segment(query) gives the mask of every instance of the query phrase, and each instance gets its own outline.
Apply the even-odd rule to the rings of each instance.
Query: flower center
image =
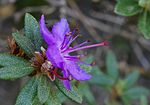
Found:
[[[69,53],[80,50],[85,49],[91,48],[94,47],[102,46],[106,46],[110,43],[108,41],[104,41],[100,43],[91,45],[83,46],[89,43],[89,41],[86,41],[78,45],[71,48],[70,49],[70,44],[80,36],[78,35],[77,35],[74,37],[73,37],[77,30],[75,29],[74,28],[73,32],[70,32],[65,35],[64,38],[63,42],[62,42],[60,50],[61,50],[61,53]]]

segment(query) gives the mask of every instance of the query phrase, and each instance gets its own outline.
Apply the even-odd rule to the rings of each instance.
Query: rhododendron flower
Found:
[[[79,65],[80,61],[80,57],[79,55],[73,56],[70,55],[70,53],[76,51],[93,47],[99,46],[103,46],[108,44],[108,42],[104,41],[104,42],[92,45],[86,46],[84,45],[88,43],[88,41],[86,41],[76,46],[72,47],[70,47],[70,44],[79,36],[74,36],[75,32],[75,29],[72,33],[70,30],[67,20],[64,18],[61,19],[60,22],[55,23],[52,28],[52,29],[51,33],[46,26],[45,24],[44,15],[41,16],[40,25],[40,31],[44,39],[48,46],[47,50],[46,51],[46,55],[47,59],[51,62],[54,67],[59,68],[60,68],[63,76],[62,80],[64,84],[65,87],[70,90],[71,89],[70,82],[70,78],[72,78],[79,81],[89,80],[91,77],[92,76],[85,71],[81,69]],[[68,79],[65,79],[66,78]]]

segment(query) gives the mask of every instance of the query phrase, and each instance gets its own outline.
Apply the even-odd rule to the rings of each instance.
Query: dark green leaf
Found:
[[[89,85],[84,83],[83,85],[83,82],[80,86],[80,90],[82,94],[87,100],[91,105],[93,105],[94,104],[95,105],[95,102],[96,102],[92,92],[91,91],[89,86],[87,86]]]
[[[68,98],[62,93],[62,92],[58,90],[56,93],[59,101],[62,103]]]
[[[137,81],[139,77],[139,73],[136,69],[136,71],[131,72],[133,73],[128,74],[128,75],[124,80],[124,89],[127,89],[133,86]]]
[[[22,92],[20,92],[15,105],[32,105],[32,102],[35,96],[36,96],[38,83],[37,84],[37,80],[34,76],[33,79],[32,77],[30,81],[29,79],[29,81],[21,91]]]
[[[60,94],[59,95],[57,90],[56,92],[56,90],[52,88],[50,83],[48,83],[49,92],[49,96],[47,100],[44,105],[61,105],[62,99],[65,99],[63,97],[59,97]],[[60,91],[58,92],[60,93]],[[61,96],[63,96],[62,94]]]
[[[33,42],[36,47],[37,48],[35,49],[39,51],[42,45],[43,41],[42,37],[40,33],[39,24],[36,20],[31,14],[27,13],[26,12],[25,19],[25,36],[26,36]]]
[[[139,98],[143,95],[148,95],[149,94],[149,90],[143,87],[135,87],[131,88],[124,92],[123,96],[125,96],[129,98],[130,99],[141,99]]]
[[[0,56],[0,65],[2,66],[6,66],[19,65],[17,64],[23,65],[21,64],[25,65],[24,64],[30,65],[29,62],[28,62],[24,59],[20,57],[15,56],[10,54],[5,53],[1,53]]]
[[[140,12],[141,11],[141,7],[138,5],[138,1],[136,0],[122,0],[118,1],[118,2],[115,7],[115,11],[114,9],[115,13],[116,13],[120,15],[127,16],[132,16]]]
[[[5,80],[10,79],[16,79],[30,74],[31,72],[32,74],[33,69],[34,71],[33,67],[32,67],[29,65],[12,65],[14,66],[9,66],[1,68],[0,69],[0,79],[7,79]]]
[[[35,48],[33,43],[32,43],[30,39],[29,39],[25,36],[22,35],[17,32],[18,33],[13,33],[13,35],[12,33],[13,37],[17,43],[20,47],[21,48],[22,48],[27,55],[31,57],[31,55],[32,57],[35,51]]]
[[[117,61],[115,56],[113,52],[111,51],[110,50],[107,54],[106,61],[107,72],[110,77],[111,77],[115,82],[118,77],[119,72],[118,67]]]
[[[32,105],[42,105],[39,100],[38,96],[36,95],[33,100],[32,103]]]
[[[56,91],[53,91],[52,88],[48,99],[44,105],[61,105],[61,102],[57,96]]]
[[[57,80],[56,82],[55,80],[55,83],[58,89],[66,96],[72,100],[79,103],[82,103],[82,96],[79,92],[77,88],[74,86],[73,85],[71,90],[67,90],[62,84],[63,83],[59,83],[61,82]]]
[[[22,58],[7,54],[0,54],[0,64],[2,67],[0,69],[0,79],[15,79],[28,75],[33,72],[34,68],[32,67],[30,63],[23,59]]]
[[[144,13],[140,15],[138,25],[139,29],[146,39],[149,39],[150,37],[150,12],[145,11]]]
[[[50,91],[48,86],[48,82],[46,76],[41,75],[39,78],[38,85],[38,97],[41,103],[45,103],[47,100],[49,96],[49,91]]]

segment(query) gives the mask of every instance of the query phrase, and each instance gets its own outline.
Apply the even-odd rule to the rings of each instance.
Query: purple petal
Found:
[[[66,89],[71,90],[71,85],[69,80],[63,80],[63,83]],[[68,75],[67,71],[63,70],[63,76],[64,78],[68,78],[69,75]]]
[[[70,81],[68,80],[63,80],[64,87],[69,90],[71,90],[71,88]]]
[[[66,33],[70,32],[70,30],[67,20],[64,18],[63,18],[60,20],[61,21],[54,24],[52,29],[52,33],[57,41],[58,46],[59,45],[62,44],[63,40],[64,40],[65,34],[68,34]]]
[[[48,30],[45,24],[44,15],[42,15],[40,21],[40,31],[45,41],[48,45],[53,45],[51,44],[55,43],[52,33]]]
[[[67,68],[69,72],[73,77],[74,78],[77,80],[82,80],[80,81],[85,80],[89,80],[91,77],[91,75],[90,75],[83,70],[74,62],[71,62],[71,61],[67,63]]]
[[[63,67],[64,61],[61,55],[59,49],[54,45],[50,45],[52,46],[49,46],[46,52],[46,55],[49,61],[55,66],[59,68],[63,68],[62,65]]]

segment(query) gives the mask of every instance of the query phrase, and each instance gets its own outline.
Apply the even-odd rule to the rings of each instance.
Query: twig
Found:
[[[30,12],[40,12],[46,14],[52,14],[55,10],[56,8],[55,7],[45,6],[40,6],[36,7],[27,7],[15,13],[13,16],[15,19],[15,21],[21,20],[20,19],[25,13]]]
[[[144,55],[141,48],[140,47],[137,43],[131,43],[132,47],[133,50],[136,56],[140,62],[141,64],[144,68],[146,70],[150,69],[150,64],[146,57]]]
[[[104,20],[108,22],[114,23],[119,25],[123,25],[125,22],[125,18],[117,16],[113,16],[113,15],[100,12],[91,11],[90,13],[90,17],[91,16],[98,19]]]

